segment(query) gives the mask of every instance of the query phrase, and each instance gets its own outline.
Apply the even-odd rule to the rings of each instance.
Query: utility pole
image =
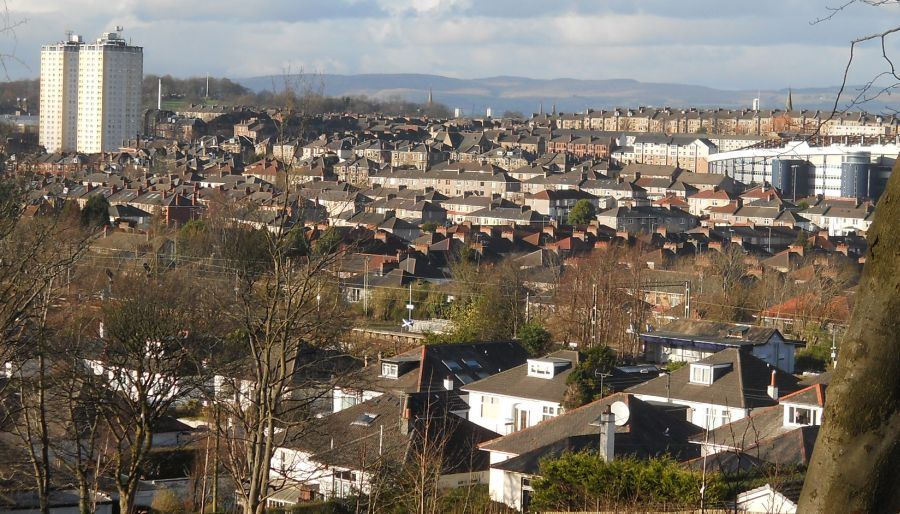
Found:
[[[218,493],[219,471],[219,410],[218,403],[214,404],[215,430],[214,459],[213,468],[212,501],[212,508],[213,512],[218,512]]]
[[[412,313],[414,308],[413,299],[412,281],[409,285],[409,303],[405,306],[408,311],[408,318],[404,324],[408,329],[408,331],[412,332],[413,326],[413,322]]]
[[[685,293],[684,312],[684,316],[686,320],[691,318],[691,281],[685,281]]]
[[[597,299],[597,288],[596,284],[592,284],[592,313],[591,320],[592,318],[591,337],[591,345],[592,347],[597,345],[598,329],[598,322]]]
[[[525,317],[526,323],[530,323],[530,292],[526,291],[526,302]]]
[[[831,356],[833,368],[836,368],[837,363],[836,342],[836,334],[834,325],[832,325],[832,335]]]
[[[368,319],[368,266],[369,260],[368,256],[365,260],[364,283],[364,292],[363,296],[364,308],[364,317]]]

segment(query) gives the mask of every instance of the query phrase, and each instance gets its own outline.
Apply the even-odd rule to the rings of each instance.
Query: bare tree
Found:
[[[892,24],[881,30],[855,38],[849,42],[849,55],[843,71],[843,76],[840,88],[836,96],[832,112],[826,122],[833,118],[838,113],[876,99],[884,95],[889,95],[900,86],[900,74],[888,49],[888,40],[900,32],[900,26]],[[856,94],[845,107],[841,107],[841,98],[849,85],[848,80],[859,47],[869,42],[876,42],[879,46],[880,56],[884,64],[883,70],[877,73],[856,90]],[[819,24],[831,21],[842,12],[856,6],[877,8],[894,6],[898,5],[898,0],[846,0],[835,6],[826,6],[827,14],[811,22],[813,24]],[[896,113],[897,109],[891,109]]]
[[[68,307],[61,312],[67,319],[58,323],[62,327],[56,331],[57,339],[53,345],[55,354],[52,373],[54,379],[52,389],[53,413],[50,419],[51,431],[54,435],[50,444],[60,466],[73,477],[79,496],[79,514],[88,514],[95,511],[101,477],[109,475],[111,462],[109,453],[110,434],[100,413],[100,407],[93,393],[102,387],[101,379],[86,366],[85,359],[89,358],[94,348],[94,338],[87,335],[97,322],[94,315],[73,315]]]
[[[26,334],[27,327],[41,314],[41,296],[49,293],[48,288],[52,280],[65,272],[84,250],[86,241],[83,233],[71,224],[55,206],[40,201],[34,202],[29,200],[30,190],[28,183],[29,177],[15,179],[4,177],[0,180],[0,332],[4,337],[6,343],[0,346],[0,361],[7,365],[18,366],[25,356],[18,353],[23,349],[21,338]]]
[[[18,42],[16,32],[16,30],[28,21],[24,18],[14,18],[10,12],[7,0],[2,0],[0,3],[0,38],[11,40],[12,49],[8,51],[0,51],[0,69],[2,69],[4,76],[9,80],[9,74],[8,63],[11,61],[21,62],[16,56],[15,48]]]
[[[9,428],[20,440],[32,467],[35,490],[41,512],[49,512],[49,498],[52,475],[49,422],[50,401],[48,392],[52,384],[49,370],[53,351],[47,317],[52,302],[58,298],[58,291],[54,290],[54,281],[69,268],[85,248],[85,233],[54,204],[40,200],[30,200],[30,186],[27,181],[4,177],[0,182],[0,330],[4,335],[4,344],[0,345],[0,360],[14,379],[0,384],[0,400],[7,392],[15,395],[15,408],[4,410],[3,416],[9,416]],[[14,391],[4,390],[10,384],[14,385]]]
[[[221,368],[225,389],[231,391],[231,398],[217,397],[226,426],[218,425],[224,446],[223,466],[236,486],[244,511],[249,514],[260,514],[265,510],[266,500],[274,491],[270,465],[275,448],[283,444],[288,437],[301,437],[313,418],[314,407],[328,392],[328,388],[312,377],[313,371],[328,366],[316,349],[329,349],[343,327],[343,306],[330,271],[340,253],[333,248],[303,256],[291,256],[287,231],[257,232],[256,243],[262,246],[258,262],[234,261],[237,278],[236,298],[223,308],[237,336],[235,342],[244,356]]]
[[[558,340],[578,342],[582,347],[605,345],[615,348],[622,355],[635,355],[635,335],[643,324],[648,313],[643,299],[645,266],[640,261],[641,245],[629,246],[616,246],[603,250],[597,250],[587,258],[571,259],[555,294],[555,310],[548,318],[548,326]]]
[[[104,330],[92,364],[100,380],[93,381],[92,401],[96,403],[110,437],[115,482],[119,495],[120,510],[124,513],[133,512],[137,490],[144,466],[153,446],[153,430],[176,402],[197,396],[205,381],[203,361],[208,354],[210,347],[208,323],[215,324],[214,314],[204,309],[196,289],[181,286],[182,282],[178,278],[158,283],[140,284],[139,288],[125,289],[120,298],[111,301],[103,311]]]
[[[404,397],[404,405],[409,407],[409,416],[401,417],[401,432],[407,430],[399,445],[391,448],[367,471],[371,477],[367,500],[367,512],[380,512],[390,508],[400,511],[421,514],[434,514],[448,511],[447,494],[456,488],[440,482],[443,475],[456,475],[457,479],[465,475],[466,485],[460,485],[462,505],[456,505],[453,512],[475,512],[477,508],[471,500],[476,482],[473,478],[477,473],[479,455],[478,444],[493,437],[493,433],[473,426],[463,419],[450,412],[446,397],[429,392]]]

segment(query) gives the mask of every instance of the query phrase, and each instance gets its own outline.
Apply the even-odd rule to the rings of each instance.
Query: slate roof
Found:
[[[582,445],[588,446],[599,439],[599,427],[592,424],[608,407],[619,400],[629,407],[629,419],[625,425],[616,427],[616,455],[629,454],[643,456],[657,455],[668,452],[693,456],[697,451],[687,440],[702,429],[685,420],[684,416],[669,412],[666,408],[652,405],[626,393],[617,393],[565,413],[523,430],[499,438],[480,445],[482,450],[525,457],[536,468],[537,461],[542,455],[568,445],[575,447]]]
[[[780,401],[786,403],[804,405],[819,407],[824,407],[826,398],[826,394],[827,384],[817,383],[795,392],[787,395],[781,396]]]
[[[735,348],[728,348],[699,361],[702,364],[731,364],[731,368],[724,371],[709,385],[691,383],[690,378],[691,366],[687,365],[665,376],[661,376],[627,389],[629,393],[693,402],[741,408],[752,408],[776,405],[778,401],[767,396],[767,387],[770,382],[773,369],[765,362],[746,351]],[[798,379],[787,373],[776,369],[776,384],[780,393],[789,393],[798,390]]]
[[[550,222],[548,217],[533,210],[516,207],[496,207],[494,208],[484,208],[465,214],[464,218],[480,218],[519,222],[525,222],[531,224],[546,223]]]
[[[519,365],[527,360],[527,351],[517,341],[502,342],[456,343],[421,346],[395,356],[382,358],[380,362],[397,363],[406,363],[396,379],[382,376],[380,363],[364,368],[345,385],[366,390],[383,391],[392,391],[398,393],[424,392],[444,389],[443,379],[450,377],[454,383],[454,389]]]
[[[819,429],[819,426],[785,426],[783,422],[784,406],[776,405],[755,411],[748,416],[710,431],[708,437],[705,433],[695,435],[692,439],[695,443],[702,444],[706,443],[727,448],[726,453],[748,455],[762,461],[780,465],[808,465]]]
[[[679,319],[672,322],[652,332],[641,334],[641,338],[648,337],[667,339],[677,339],[713,343],[725,346],[733,347],[761,345],[766,343],[779,332],[774,328],[712,321]],[[741,337],[729,337],[730,330],[733,334],[737,331],[741,332]]]
[[[528,356],[527,352],[518,342],[461,343],[426,346],[425,360],[420,369],[419,391],[425,391],[443,387],[443,379],[449,375],[453,380],[455,388],[506,370],[524,363]],[[454,362],[461,368],[455,370]]]
[[[560,350],[543,357],[547,359],[563,359],[569,361],[569,366],[551,378],[543,378],[528,376],[528,367],[527,363],[464,386],[462,390],[468,392],[478,392],[552,402],[562,402],[567,387],[566,380],[579,361],[578,351]]]
[[[816,426],[801,426],[767,440],[762,441],[758,444],[746,449],[745,452],[754,455],[763,460],[779,466],[795,465],[807,467],[811,458],[820,427]]]
[[[487,470],[489,456],[476,450],[474,445],[497,436],[497,434],[450,413],[443,395],[435,393],[419,394],[403,397],[394,393],[386,393],[377,397],[317,420],[311,429],[300,432],[289,432],[281,446],[310,453],[312,460],[320,464],[351,469],[366,469],[378,462],[401,463],[415,455],[414,449],[427,440],[445,442],[444,473]],[[408,408],[410,416],[408,434],[401,430],[402,417]]]
[[[833,373],[833,371],[826,371],[821,373],[808,376],[803,379],[801,383],[803,385],[810,385],[821,384],[826,385],[830,384]]]
[[[764,461],[748,454],[728,451],[722,451],[705,457],[698,457],[681,463],[682,466],[695,471],[701,471],[705,468],[708,471],[714,471],[733,474],[744,471],[749,471],[758,468],[764,464]]]

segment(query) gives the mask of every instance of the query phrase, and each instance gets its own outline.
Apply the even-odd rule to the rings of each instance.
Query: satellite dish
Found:
[[[622,426],[626,424],[629,420],[630,412],[629,408],[625,402],[621,401],[615,401],[610,408],[615,417],[614,420],[616,426]]]

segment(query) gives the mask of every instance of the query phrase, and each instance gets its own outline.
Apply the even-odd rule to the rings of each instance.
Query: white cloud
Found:
[[[10,74],[14,77],[36,77],[40,44],[60,39],[69,28],[91,39],[116,25],[125,25],[125,35],[145,48],[145,72],[184,76],[209,74],[236,77],[279,74],[287,67],[333,73],[415,72],[464,77],[515,75],[542,78],[629,78],[657,82],[684,82],[737,89],[838,84],[848,40],[894,20],[884,15],[895,10],[853,10],[840,20],[810,26],[819,9],[806,0],[760,0],[755,9],[741,9],[712,0],[685,0],[677,3],[657,0],[591,2],[560,1],[553,10],[543,0],[475,2],[471,0],[262,0],[251,2],[244,0],[122,0],[8,0],[13,18],[24,15],[29,21],[18,32],[16,54],[28,67],[11,64]],[[854,68],[854,78],[866,79],[882,66],[874,49],[864,50]],[[0,39],[0,54],[12,47],[12,41]],[[900,36],[888,45],[900,55]]]

